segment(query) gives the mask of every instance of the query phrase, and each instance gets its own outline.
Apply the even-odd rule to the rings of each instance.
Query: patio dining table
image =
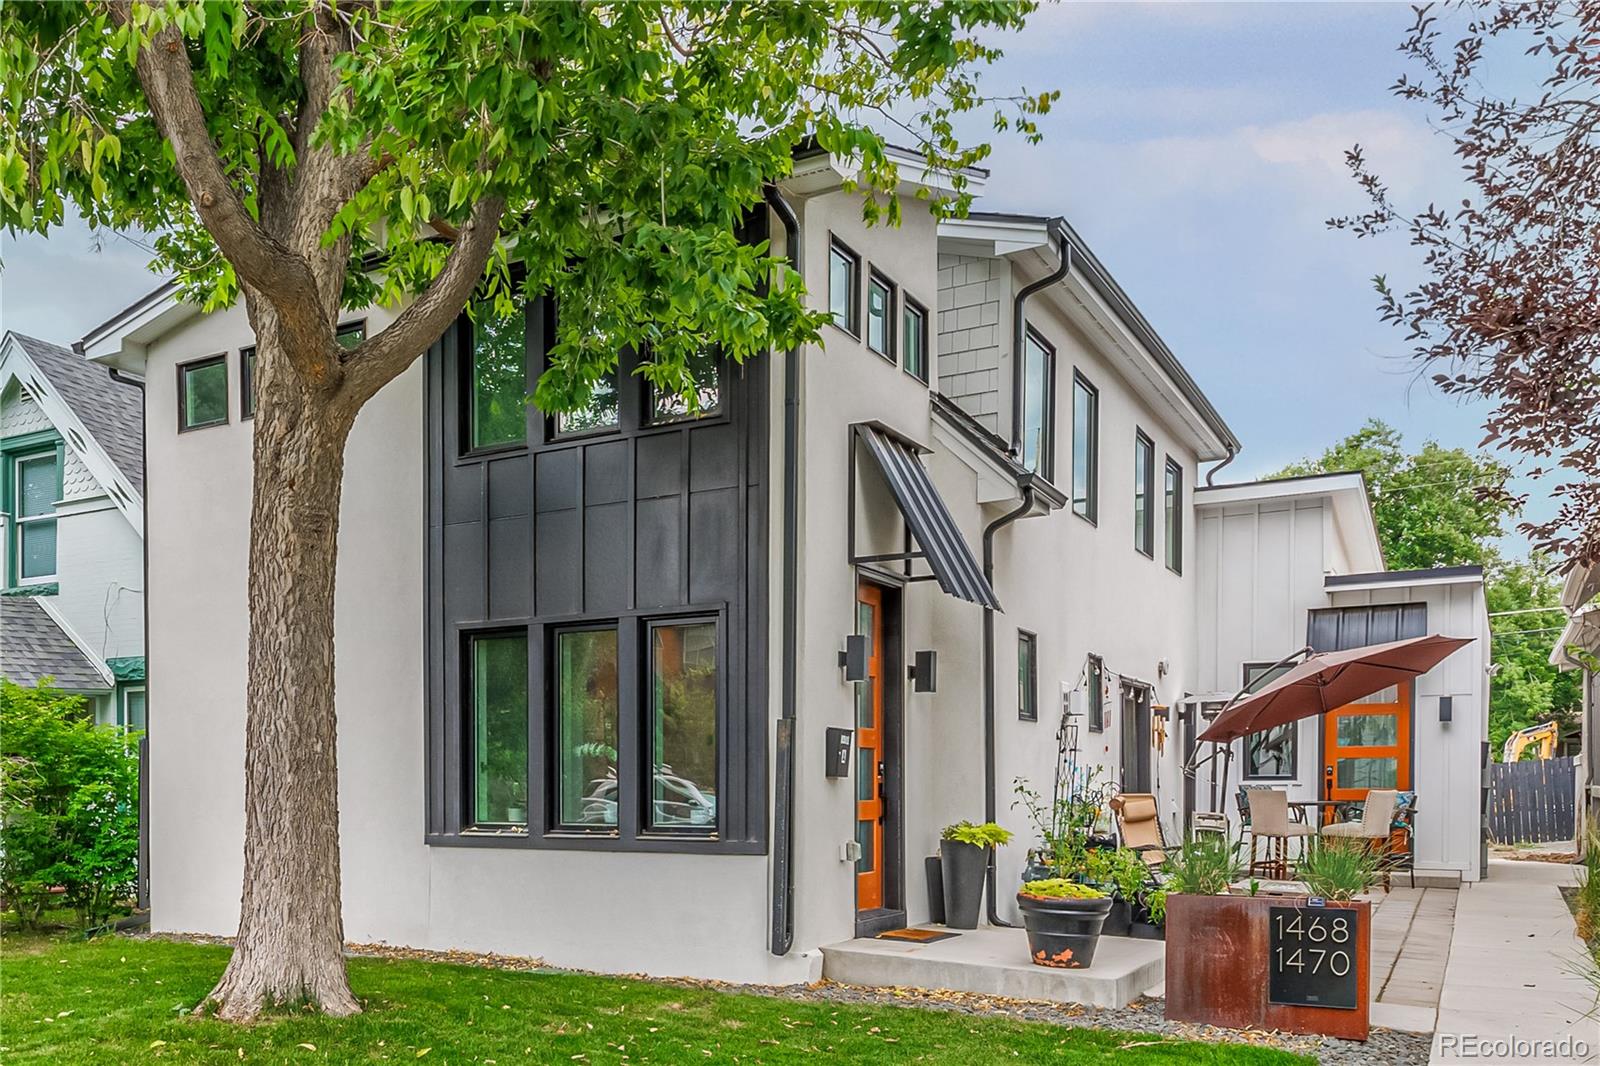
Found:
[[[1322,825],[1327,821],[1325,812],[1329,809],[1336,809],[1360,801],[1338,800],[1303,800],[1301,801],[1290,801],[1289,806],[1299,812],[1301,821],[1311,824]],[[1314,812],[1317,818],[1316,822],[1310,822],[1310,816]]]

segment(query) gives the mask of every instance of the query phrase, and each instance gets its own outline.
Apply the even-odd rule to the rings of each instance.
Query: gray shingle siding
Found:
[[[938,346],[938,378],[940,391],[992,432],[998,432],[1001,394],[1000,367],[1006,331],[1001,327],[1002,305],[1005,298],[1007,265],[1004,260],[941,253],[939,257]]]

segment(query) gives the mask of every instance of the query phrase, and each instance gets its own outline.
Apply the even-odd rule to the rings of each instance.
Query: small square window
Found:
[[[683,393],[660,390],[653,385],[649,387],[650,401],[649,410],[651,424],[661,424],[713,416],[721,413],[721,361],[715,349],[705,348],[699,350],[687,360],[687,368],[692,381],[694,404]]]
[[[835,240],[830,245],[829,268],[829,308],[835,325],[854,336],[860,336],[860,311],[859,307],[860,259],[856,254]]]
[[[714,835],[718,825],[718,782],[717,765],[719,642],[716,622],[706,620],[652,624],[649,628],[649,697],[646,725],[651,774],[645,823],[650,830]]]
[[[1038,683],[1037,638],[1035,634],[1018,630],[1018,718],[1025,721],[1036,721],[1038,717]]]
[[[866,339],[869,349],[893,362],[896,358],[894,347],[893,316],[894,306],[894,285],[874,271],[869,278],[867,289],[867,326]]]
[[[470,361],[469,450],[518,444],[526,441],[527,394],[525,314],[521,305],[510,315],[497,315],[490,304],[479,303],[470,322],[471,348]]]
[[[228,423],[228,372],[226,355],[218,355],[178,366],[179,432]]]
[[[906,371],[924,383],[929,382],[929,365],[927,347],[927,311],[909,298],[903,297],[901,350],[902,348],[902,364]]]
[[[348,350],[354,348],[366,339],[366,323],[364,319],[340,324],[336,330],[335,340],[340,347]]]

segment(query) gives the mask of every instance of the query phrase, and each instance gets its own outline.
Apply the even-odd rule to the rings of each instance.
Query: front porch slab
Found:
[[[1158,986],[1164,977],[1165,951],[1164,942],[1120,937],[1101,937],[1092,967],[1081,970],[1059,970],[1031,964],[1023,929],[984,926],[953,938],[926,944],[866,937],[823,946],[823,978],[845,984],[878,987],[909,987],[961,991],[1014,998],[1121,1008]]]

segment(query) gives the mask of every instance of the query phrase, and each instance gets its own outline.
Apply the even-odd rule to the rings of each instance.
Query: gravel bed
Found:
[[[937,990],[859,987],[825,981],[811,986],[752,987],[748,991],[798,1000],[839,1002],[857,1005],[885,1004],[951,1011],[974,1015],[999,1016],[1078,1027],[1168,1035],[1188,1040],[1240,1043],[1271,1047],[1314,1057],[1318,1062],[1335,1066],[1422,1066],[1428,1062],[1431,1040],[1429,1036],[1374,1027],[1367,1043],[1255,1030],[1234,1030],[1165,1020],[1163,998],[1145,997],[1124,1008],[1101,1008]]]

